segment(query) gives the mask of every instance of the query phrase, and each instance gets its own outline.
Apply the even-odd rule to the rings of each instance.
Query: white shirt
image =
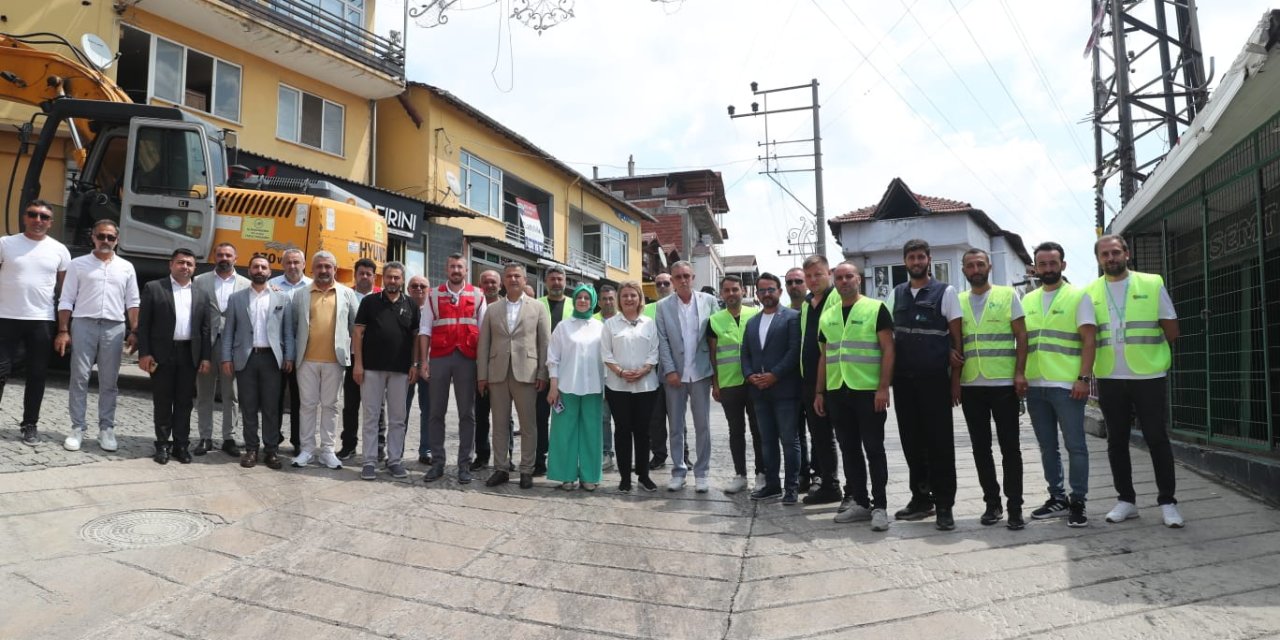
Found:
[[[237,277],[234,270],[228,278],[223,278],[215,272],[214,285],[214,289],[217,300],[218,308],[220,312],[225,312],[230,295],[234,292]]]
[[[1166,371],[1144,375],[1135,374],[1129,368],[1125,359],[1124,343],[1118,339],[1123,335],[1123,320],[1127,301],[1129,281],[1127,277],[1118,281],[1107,281],[1108,294],[1107,305],[1110,321],[1110,329],[1115,362],[1112,373],[1105,377],[1109,379],[1155,379],[1165,377]],[[1177,320],[1177,314],[1170,296],[1166,288],[1162,286],[1159,295],[1158,320]]]
[[[138,285],[134,268],[127,260],[114,255],[108,260],[104,261],[92,254],[73,259],[67,272],[58,306],[59,310],[70,311],[73,318],[98,319],[119,322],[126,321],[126,310],[139,307],[140,301]]]
[[[605,381],[607,388],[615,391],[637,393],[657,390],[659,383],[656,368],[659,361],[659,341],[655,321],[641,314],[634,324],[619,313],[604,321],[604,331],[601,343],[601,352],[604,363],[616,365],[624,370],[642,369],[646,364],[653,367],[649,374],[634,383],[628,382],[607,368]]]
[[[434,312],[432,308],[432,299],[438,292],[438,287],[429,291],[427,300],[421,309],[419,335],[431,336],[434,319]],[[475,294],[479,300],[476,318],[478,322],[482,320],[487,309],[487,302],[480,289],[476,287]],[[461,297],[465,284],[455,292],[450,284],[445,284],[447,290],[454,295],[456,305],[456,299]]]
[[[1083,294],[1076,311],[1076,320],[1077,328],[1086,325],[1096,325],[1096,318],[1090,295]],[[1075,381],[1055,381],[1042,378],[1028,378],[1028,386],[1041,387],[1051,387],[1071,389]],[[1060,287],[1052,291],[1045,290],[1042,295],[1042,313],[1047,316],[1052,305],[1053,300],[1057,292],[1061,290]]]
[[[173,340],[178,341],[192,340],[192,280],[185,285],[180,285],[171,276],[170,281],[174,298],[175,314],[175,320]]]
[[[571,317],[561,321],[551,336],[548,348],[547,363],[549,376],[557,380],[558,390],[562,393],[584,396],[603,392],[604,369],[601,349],[603,323],[593,318],[581,319]]]
[[[264,348],[270,346],[268,331],[271,291],[270,287],[264,287],[263,292],[250,289],[249,312],[252,328],[254,348]]]
[[[773,313],[763,311],[759,314],[759,329],[758,333],[760,346],[762,350],[765,345],[767,334],[772,321],[776,315],[776,311]]]
[[[71,262],[69,251],[63,244],[50,237],[35,241],[20,233],[0,238],[0,318],[20,320],[34,320],[51,321],[55,319],[54,291],[56,287],[58,273],[67,271]]]
[[[695,368],[695,360],[697,353],[698,341],[704,338],[704,331],[700,330],[700,325],[698,317],[697,296],[693,295],[688,303],[677,298],[679,317],[684,348],[684,358],[682,382],[694,382]]]
[[[970,291],[969,296],[969,301],[976,323],[980,323],[991,288],[980,295]],[[963,382],[961,386],[1008,386],[1012,384],[1012,378],[1004,379],[990,379],[985,377],[979,369],[976,379],[968,382]],[[1015,290],[1010,303],[1010,322],[1024,317],[1024,312],[1019,298]]]
[[[506,309],[506,320],[508,332],[514,332],[520,311],[525,300],[526,296],[522,293],[518,299],[513,302],[508,297]],[[482,312],[487,312],[487,304]]]
[[[287,279],[285,275],[281,274],[268,280],[268,285],[278,290],[291,295],[293,291],[310,286],[312,280],[303,274],[297,283],[290,283]]]

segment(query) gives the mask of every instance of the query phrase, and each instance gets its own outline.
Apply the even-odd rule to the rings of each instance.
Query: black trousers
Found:
[[[633,469],[639,479],[649,478],[649,466],[647,457],[650,450],[650,418],[663,390],[635,393],[606,389],[606,396],[614,426],[614,448],[617,466],[622,479],[629,483]]]
[[[651,452],[654,456],[661,456],[665,459],[668,454],[668,429],[665,393],[662,387],[665,383],[660,377],[659,385],[649,423],[649,445]]]
[[[277,451],[281,438],[281,418],[279,402],[275,400],[280,394],[282,381],[281,371],[272,352],[251,352],[245,368],[235,373],[242,417],[246,450],[258,450],[262,444],[265,452],[272,453]],[[258,434],[261,426],[261,439]],[[261,413],[261,424],[258,420]]]
[[[37,425],[44,395],[49,361],[52,353],[53,325],[52,321],[32,320],[0,319],[0,398],[3,397],[4,388],[17,360],[17,351],[19,344],[25,347],[25,384],[22,425]]]
[[[747,476],[746,453],[746,432],[749,425],[753,451],[753,476],[764,473],[763,455],[761,449],[761,441],[754,404],[748,392],[748,385],[744,384],[720,389],[720,403],[725,413],[729,428],[730,448],[735,474],[739,476]]]
[[[806,420],[810,434],[811,456],[815,475],[821,478],[823,488],[839,486],[836,477],[837,464],[835,435],[829,416],[820,416],[811,410],[806,410]],[[813,406],[815,394],[815,380],[802,380],[803,402],[808,409]]]
[[[536,426],[537,442],[535,464],[535,469],[545,470],[549,443],[549,422],[551,410],[548,400],[549,387],[538,392],[536,400]],[[526,427],[522,424],[522,431]]]
[[[945,374],[912,377],[898,376],[893,379],[894,404],[903,451],[908,465],[912,500],[948,509],[954,505],[956,477],[952,410],[949,375]]]
[[[188,447],[197,370],[190,360],[190,341],[175,341],[174,346],[175,357],[169,361],[159,365],[151,375],[152,385],[154,425],[157,446],[171,444],[176,449]]]
[[[884,428],[888,411],[876,412],[874,402],[875,391],[857,391],[845,388],[827,393],[826,399],[828,415],[839,444],[844,467],[845,484],[844,495],[853,498],[856,503],[865,508],[887,509],[887,459],[884,444]],[[868,470],[870,471],[870,496],[867,489]]]
[[[797,402],[798,412],[797,427],[796,431],[799,442],[800,452],[800,461],[799,478],[808,478],[814,475],[812,461],[811,463],[806,424],[806,417],[808,412],[805,407],[803,401]]]
[[[492,445],[490,439],[490,420],[491,412],[489,394],[477,392],[474,408],[476,426],[475,431],[475,444],[474,449],[476,461],[486,464],[490,461]]]
[[[300,431],[299,412],[300,402],[296,366],[301,363],[300,358],[295,364],[294,369],[287,373],[283,374],[283,380],[279,397],[277,404],[280,408],[283,417],[286,390],[289,402],[288,407],[290,419],[290,441],[295,450],[300,450]]]
[[[1133,485],[1129,443],[1132,421],[1136,417],[1152,460],[1157,487],[1159,504],[1176,504],[1175,494],[1176,484],[1172,449],[1168,433],[1168,398],[1167,377],[1145,380],[1113,379],[1099,379],[1099,403],[1107,426],[1108,456],[1119,500],[1135,504],[1136,494]]]
[[[1009,509],[1020,509],[1023,503],[1023,463],[1020,448],[1019,399],[1012,385],[1002,386],[963,386],[961,392],[962,408],[970,438],[972,451],[979,482],[982,488],[984,501],[989,507],[1001,505],[1000,485],[996,475],[992,449],[991,421],[995,421],[996,435],[1001,454],[1005,496]]]
[[[340,439],[343,448],[356,449],[362,428],[361,401],[361,394],[360,385],[355,382],[353,375],[353,366],[348,366],[344,372],[343,393],[342,428]],[[378,434],[379,450],[385,450],[386,444],[386,417],[385,407],[379,416]]]

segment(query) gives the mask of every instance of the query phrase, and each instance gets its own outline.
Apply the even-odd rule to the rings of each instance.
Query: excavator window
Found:
[[[191,131],[145,128],[138,132],[134,164],[132,191],[141,194],[148,193],[175,196],[187,195],[193,197],[200,197],[194,186],[206,184],[206,169],[199,134]]]

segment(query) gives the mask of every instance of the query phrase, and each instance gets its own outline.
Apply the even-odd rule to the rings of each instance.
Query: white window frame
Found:
[[[122,26],[146,35],[150,38],[148,67],[147,72],[147,100],[157,100],[192,110],[225,121],[237,124],[241,123],[240,118],[243,110],[244,72],[243,66],[206,52],[158,35],[132,25]],[[158,44],[161,40],[183,50],[179,87],[182,99],[176,102],[156,95],[155,91]],[[185,105],[185,97],[188,62],[188,55],[191,51],[212,59],[212,78],[207,110]],[[234,118],[212,112],[217,102],[217,72],[219,63],[223,63],[236,69],[239,79],[239,94],[236,104],[236,112]]]
[[[460,203],[467,208],[485,215],[496,220],[503,221],[503,205],[504,201],[503,182],[505,173],[502,169],[465,149],[461,149],[459,157],[459,171],[462,183],[463,193],[458,195]],[[489,210],[483,210],[471,205],[471,195],[473,186],[471,178],[471,174],[482,175],[477,169],[472,166],[471,162],[477,162],[488,167],[488,175],[483,175],[486,185],[489,190]],[[496,183],[496,195],[493,189]]]
[[[591,254],[586,249],[586,236],[599,236],[600,255],[594,256],[609,267],[625,271],[629,267],[629,234],[624,230],[594,218],[585,216],[581,225],[583,241],[582,250],[586,253]],[[611,245],[620,245],[621,260],[618,264],[611,260]],[[599,226],[599,231],[587,229],[594,226]]]
[[[344,157],[345,151],[345,105],[324,98],[318,95],[284,83],[279,83],[277,94],[277,123],[275,129],[276,138],[281,140],[340,157]],[[321,129],[321,145],[317,147],[302,141],[301,131],[303,123],[303,99],[306,95],[322,101],[320,129]],[[279,124],[280,112],[282,106],[279,99],[280,90],[293,91],[297,96],[295,119],[295,126],[291,137],[281,137]],[[336,107],[341,115],[341,121],[338,128],[339,134],[338,147],[337,151],[324,148],[325,114],[330,106]]]

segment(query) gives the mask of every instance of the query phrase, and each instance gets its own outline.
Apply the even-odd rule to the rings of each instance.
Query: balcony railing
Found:
[[[598,257],[579,249],[571,247],[568,252],[566,264],[587,274],[597,277],[603,277],[606,273],[606,263]]]
[[[405,50],[402,43],[378,35],[318,7],[315,3],[304,0],[221,0],[227,4],[258,18],[264,22],[281,27],[299,36],[316,42],[362,64],[397,78],[404,78]]]
[[[553,238],[545,237],[540,240],[527,235],[523,227],[519,224],[507,222],[505,226],[505,233],[507,242],[539,255],[548,259],[554,259],[554,247]]]

